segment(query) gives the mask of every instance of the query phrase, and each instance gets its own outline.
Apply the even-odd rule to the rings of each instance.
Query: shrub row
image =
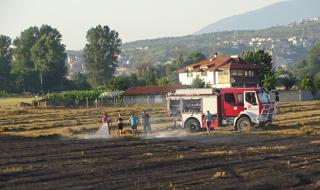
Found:
[[[88,91],[84,90],[77,90],[73,91],[67,91],[58,93],[48,94],[44,96],[44,99],[47,99],[50,104],[53,105],[59,105],[68,106],[75,105],[76,103],[76,101],[81,102],[83,102],[87,100],[92,101],[100,97],[98,96],[104,91],[98,90],[92,90]]]

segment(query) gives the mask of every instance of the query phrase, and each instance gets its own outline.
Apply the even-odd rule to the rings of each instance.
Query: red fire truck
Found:
[[[271,123],[276,111],[276,102],[279,100],[277,92],[271,94],[266,90],[262,88],[222,88],[220,89],[205,88],[201,89],[179,89],[174,93],[168,94],[167,99],[167,107],[171,116],[175,117],[176,122],[184,128],[190,129],[192,131],[196,131],[202,128],[206,128],[205,115],[208,110],[213,116],[213,120],[210,127],[214,128],[222,126],[233,126],[236,130],[256,126],[263,126]]]

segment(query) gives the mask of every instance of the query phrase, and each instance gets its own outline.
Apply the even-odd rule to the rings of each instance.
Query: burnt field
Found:
[[[71,140],[56,138],[24,138],[2,137],[0,143],[1,149],[0,164],[0,189],[214,189],[284,189],[288,188],[299,189],[320,189],[320,137],[267,137],[248,135],[226,136],[227,135],[205,136],[196,136],[180,138],[148,139],[131,138],[78,140]]]
[[[194,134],[187,134],[183,131],[168,131],[172,122],[166,115],[164,107],[159,106],[143,108],[137,107],[125,108],[91,109],[45,109],[23,108],[0,108],[0,189],[320,189],[320,102],[281,104],[277,118],[273,125],[266,128],[249,131],[237,132],[230,128],[219,129],[208,135],[202,132]],[[92,134],[100,127],[99,119],[102,111],[107,111],[113,116],[123,112],[125,119],[131,111],[136,110],[140,113],[141,109],[149,109],[152,117],[153,135],[148,137],[141,135],[133,136],[127,133],[121,137],[114,137],[107,139],[93,138]],[[115,135],[114,128],[111,133]]]

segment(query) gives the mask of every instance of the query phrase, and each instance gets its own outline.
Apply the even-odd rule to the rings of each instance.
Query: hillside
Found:
[[[122,49],[122,55],[128,59],[131,65],[134,65],[144,60],[147,60],[156,63],[164,63],[170,61],[175,58],[177,49],[181,50],[185,58],[190,52],[197,51],[201,52],[207,56],[214,52],[218,52],[220,54],[240,54],[242,51],[258,49],[272,50],[273,56],[279,60],[280,64],[286,64],[290,66],[305,57],[307,50],[320,41],[320,18],[317,20],[305,20],[302,22],[296,22],[288,25],[272,27],[267,29],[257,30],[233,31],[211,33],[199,35],[192,35],[180,37],[161,38],[157,39],[136,41],[134,42],[123,44]]]
[[[177,51],[181,51],[185,59],[189,53],[197,51],[202,53],[208,57],[211,53],[217,52],[220,54],[239,54],[244,51],[258,49],[264,49],[272,52],[275,64],[278,66],[284,65],[288,67],[305,58],[308,49],[320,42],[320,16],[317,21],[316,19],[305,20],[301,22],[294,22],[288,25],[278,26],[260,30],[229,31],[210,33],[198,35],[191,35],[179,37],[171,37],[136,41],[123,44],[121,48],[122,53],[119,62],[120,67],[130,68],[134,67],[139,63],[143,61],[148,61],[154,64],[158,63],[161,64],[172,61],[176,57]],[[73,51],[68,51],[68,57],[82,57],[81,52]]]
[[[311,18],[320,16],[318,8],[320,7],[320,0],[291,0],[281,2],[253,11],[242,14],[229,17],[216,22],[204,27],[194,34],[199,34],[216,32],[220,31],[241,30],[253,30],[262,29],[274,26],[281,25],[285,25],[301,19],[302,18]]]

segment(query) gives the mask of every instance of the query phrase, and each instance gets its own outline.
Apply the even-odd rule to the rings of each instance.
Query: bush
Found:
[[[100,90],[92,90],[88,91],[82,90],[77,90],[73,91],[67,91],[55,94],[47,94],[44,98],[45,100],[46,98],[51,105],[56,105],[69,106],[76,105],[76,102],[83,102],[87,100],[87,97],[89,101],[93,101],[99,98],[100,94],[104,91]]]
[[[12,97],[15,95],[11,94],[10,94],[3,90],[4,91],[0,91],[0,97]]]
[[[204,80],[199,77],[199,75],[197,75],[196,78],[193,79],[191,86],[193,88],[204,88],[205,86],[206,85]]]

